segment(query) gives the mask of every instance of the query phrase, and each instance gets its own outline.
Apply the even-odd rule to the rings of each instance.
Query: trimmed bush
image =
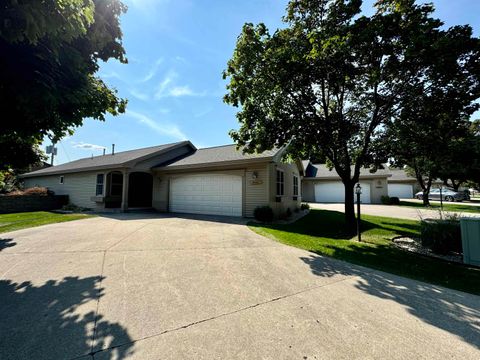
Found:
[[[48,190],[46,187],[33,187],[23,190],[15,190],[5,195],[10,196],[43,196],[54,195],[53,191]]]
[[[272,208],[269,206],[263,206],[255,208],[254,212],[254,216],[256,220],[263,222],[269,222],[273,221],[274,215]]]
[[[310,205],[307,203],[302,203],[300,208],[302,209],[300,210],[306,210],[310,209]]]
[[[390,205],[390,197],[385,195],[384,195],[382,196],[381,197],[381,203],[385,205]]]
[[[422,246],[428,247],[435,253],[444,255],[453,252],[461,253],[462,251],[461,229],[459,220],[455,218],[443,219],[437,220],[429,219],[421,221],[421,236]]]
[[[390,197],[390,205],[400,205],[400,199],[397,197]]]
[[[393,197],[385,196],[385,195],[381,197],[381,203],[385,205],[399,205],[400,203],[400,199],[397,197]]]

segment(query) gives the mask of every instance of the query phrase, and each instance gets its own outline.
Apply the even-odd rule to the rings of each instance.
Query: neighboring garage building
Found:
[[[331,170],[324,164],[313,164],[308,161],[302,161],[305,171],[305,175],[302,181],[302,200],[309,202],[320,202],[343,203],[345,199],[344,190],[344,186],[335,170]],[[388,169],[381,169],[372,174],[369,169],[362,168],[360,174],[360,183],[362,187],[362,194],[361,199],[362,203],[381,203],[381,197],[388,195],[388,179],[390,176]]]
[[[157,146],[82,159],[22,175],[26,187],[43,186],[59,194],[69,195],[70,201],[75,205],[100,211],[115,209],[123,211],[134,208],[152,208],[164,212],[192,213],[252,217],[255,207],[269,205],[277,215],[300,206],[301,198],[300,178],[303,173],[302,163],[285,163],[280,160],[284,149],[276,149],[258,154],[244,154],[233,145],[198,149],[189,141]]]
[[[386,167],[378,170],[372,174],[369,169],[363,168],[360,173],[360,183],[362,187],[362,203],[381,203],[381,197],[386,195],[405,199],[409,199],[413,198],[415,193],[420,191],[420,186],[414,177],[408,175],[404,169],[398,169]],[[314,164],[307,160],[302,162],[306,174],[302,180],[302,200],[309,202],[314,202],[339,203],[344,202],[344,186],[335,170],[329,170],[325,164]]]
[[[391,176],[388,180],[388,192],[390,197],[395,197],[408,199],[413,198],[415,193],[420,190],[420,186],[415,178],[410,176],[402,169],[394,169],[390,169]]]

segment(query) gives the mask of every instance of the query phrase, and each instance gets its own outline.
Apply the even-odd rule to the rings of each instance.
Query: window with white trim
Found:
[[[59,182],[60,184],[64,184],[64,177],[62,174],[59,178]]]
[[[104,174],[97,174],[96,181],[96,196],[98,196],[103,195],[104,191]]]
[[[299,185],[299,179],[297,175],[295,173],[293,176],[293,196],[298,196],[299,191],[298,183]]]
[[[277,168],[276,175],[276,195],[279,196],[283,196],[284,194],[284,173],[282,170],[278,170]]]

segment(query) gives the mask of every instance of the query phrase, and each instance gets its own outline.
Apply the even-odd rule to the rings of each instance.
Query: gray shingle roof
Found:
[[[398,169],[390,168],[391,178],[390,177],[389,181],[416,181],[415,177],[409,176],[404,169]]]
[[[191,144],[189,141],[184,141],[180,142],[138,149],[115,153],[114,155],[109,154],[81,159],[55,166],[28,173],[22,175],[22,177],[30,177],[44,175],[51,175],[72,172],[83,171],[100,168],[112,168],[125,166],[132,162],[135,162],[163,152],[169,149],[182,145]]]
[[[311,169],[307,173],[307,178],[340,179],[340,178],[335,169],[330,170],[325,164],[311,164]],[[369,168],[360,168],[360,177],[390,177],[390,171],[386,165],[384,169],[378,169],[375,173],[371,173]],[[352,173],[353,171],[353,165],[352,167]]]
[[[164,169],[170,169],[180,167],[206,166],[216,164],[218,163],[233,162],[237,161],[269,159],[275,156],[280,150],[275,148],[274,149],[265,151],[261,153],[248,154],[244,154],[241,149],[237,150],[235,145],[226,145],[199,149],[190,155],[172,163],[158,166],[157,169],[163,168]]]

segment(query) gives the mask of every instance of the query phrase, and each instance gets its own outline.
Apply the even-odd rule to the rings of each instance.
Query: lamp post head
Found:
[[[362,194],[362,189],[360,185],[360,183],[357,183],[356,187],[355,188],[355,192],[357,195]]]

